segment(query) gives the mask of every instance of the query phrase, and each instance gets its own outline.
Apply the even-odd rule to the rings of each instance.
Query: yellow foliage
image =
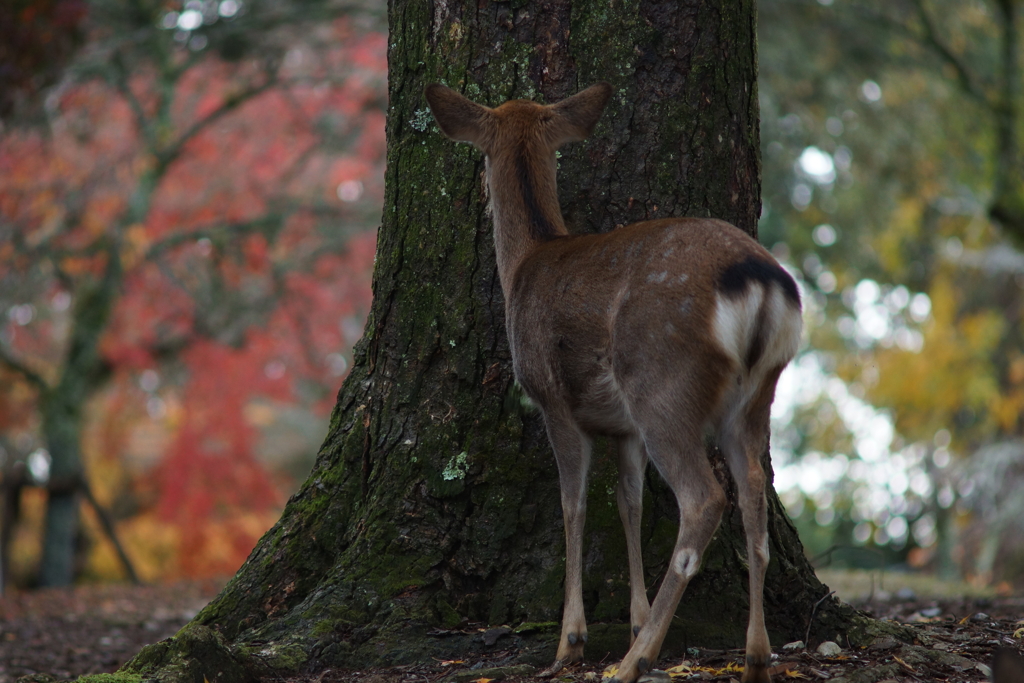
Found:
[[[8,558],[10,578],[21,583],[34,576],[41,556],[43,528],[46,500],[46,491],[37,487],[28,487],[22,491],[21,512],[19,522],[14,529]]]
[[[892,348],[879,350],[873,356],[878,368],[878,382],[868,390],[871,401],[894,408],[897,430],[911,439],[929,439],[937,429],[950,426],[959,412],[967,408],[979,416],[981,429],[1014,424],[1015,418],[1010,414],[1024,406],[1024,395],[1002,395],[993,356],[1005,330],[1005,322],[996,311],[986,310],[957,317],[958,298],[949,280],[941,276],[936,279],[930,292],[933,321],[924,329],[925,347],[917,353]]]
[[[125,238],[123,245],[121,256],[124,268],[130,269],[144,258],[151,241],[144,225],[137,223],[128,228],[125,232]]]
[[[1006,394],[995,396],[990,407],[993,418],[999,429],[1005,432],[1014,432],[1024,412],[1024,390],[1018,388]]]
[[[891,272],[899,272],[905,262],[905,257],[903,253],[905,241],[916,237],[919,231],[923,209],[921,198],[915,196],[903,199],[892,213],[888,228],[880,233],[876,239],[876,247],[880,261],[885,268]]]
[[[145,513],[115,525],[118,537],[141,580],[145,582],[156,582],[177,576],[178,568],[176,559],[179,545],[179,532],[177,528],[159,520],[154,513]],[[86,561],[85,574],[91,578],[102,580],[120,579],[125,576],[123,567],[113,547],[90,510],[84,517],[89,536],[95,540]]]

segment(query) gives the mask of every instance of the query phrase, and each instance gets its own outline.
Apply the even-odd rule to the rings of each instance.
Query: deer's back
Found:
[[[605,234],[562,237],[540,245],[516,272],[511,293],[506,293],[509,332],[517,378],[530,396],[544,407],[563,406],[575,413],[578,420],[595,432],[630,432],[628,403],[643,400],[671,404],[684,400],[711,407],[718,403],[722,376],[737,369],[728,350],[716,346],[714,330],[718,294],[732,287],[744,287],[745,264],[778,269],[775,259],[758,243],[733,225],[713,219],[667,219],[634,224]],[[644,396],[653,386],[665,396]],[[694,395],[702,387],[708,387],[704,396]]]

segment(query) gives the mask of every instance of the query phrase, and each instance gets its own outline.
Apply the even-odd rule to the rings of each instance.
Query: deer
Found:
[[[997,649],[994,655],[991,670],[993,683],[1024,683],[1024,657],[1014,649],[1005,646]]]
[[[613,683],[632,683],[652,670],[679,602],[721,520],[728,500],[705,454],[704,432],[713,433],[736,482],[748,553],[750,606],[743,683],[769,682],[770,646],[763,615],[763,586],[769,555],[765,472],[760,459],[767,445],[770,410],[780,373],[797,352],[803,329],[798,285],[767,250],[746,233],[725,221],[707,218],[671,218],[642,221],[597,234],[570,234],[562,217],[556,186],[556,152],[562,145],[589,137],[613,92],[609,83],[598,83],[550,106],[519,98],[490,109],[439,83],[426,86],[424,95],[442,133],[455,141],[469,142],[483,152],[498,276],[505,299],[505,316],[515,379],[540,411],[557,464],[566,543],[563,618],[555,662],[539,676],[551,677],[569,663],[581,661],[587,636],[582,590],[582,539],[586,510],[587,479],[594,437],[611,439],[618,459],[617,503],[626,538],[630,589],[630,648],[619,666]],[[651,462],[674,493],[681,520],[668,568],[653,602],[648,601],[641,555],[640,533],[644,475]]]

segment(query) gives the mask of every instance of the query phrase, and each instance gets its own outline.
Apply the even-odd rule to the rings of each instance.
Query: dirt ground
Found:
[[[0,683],[13,683],[21,676],[38,673],[50,674],[58,679],[71,679],[87,673],[113,672],[146,645],[173,635],[216,595],[223,582],[191,582],[162,586],[134,586],[125,584],[89,585],[68,589],[51,589],[10,593],[0,598]]]
[[[879,618],[890,619],[911,625],[918,635],[916,646],[882,638],[863,650],[841,642],[833,653],[808,650],[800,644],[774,644],[773,680],[828,680],[851,683],[919,681],[987,682],[993,651],[1002,646],[1024,651],[1024,596],[959,595],[948,597],[919,597],[917,592],[890,578],[867,590],[846,586],[839,593],[843,598]],[[73,589],[16,593],[0,598],[0,683],[13,683],[24,675],[46,673],[61,681],[87,673],[113,672],[144,645],[171,636],[214,596],[221,585],[215,581],[142,587],[124,585],[84,586]],[[344,680],[369,683],[412,683],[497,681],[522,682],[535,680],[533,667],[514,665],[518,652],[498,649],[485,659],[437,660],[419,665],[363,671],[327,671],[299,679],[295,683],[339,683]],[[738,681],[743,651],[691,650],[686,659],[658,662],[665,674],[653,674],[652,681]],[[609,662],[590,662],[561,672],[555,679],[566,683],[592,683],[607,675]],[[481,637],[501,637],[502,633],[480,628]]]

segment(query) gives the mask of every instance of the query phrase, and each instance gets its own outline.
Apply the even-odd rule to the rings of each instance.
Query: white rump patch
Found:
[[[803,326],[802,315],[800,309],[793,306],[779,287],[772,287],[767,303],[768,309],[767,313],[770,324],[766,325],[766,335],[767,341],[764,355],[759,364],[768,367],[775,367],[788,363],[796,354],[799,348]]]
[[[750,369],[752,375],[761,375],[768,370],[788,363],[798,351],[802,327],[802,316],[799,308],[792,305],[779,286],[766,286],[752,282],[740,297],[732,297],[717,293],[713,330],[715,338],[720,347],[738,368],[746,369],[747,356],[758,332],[757,328],[759,314],[763,316],[762,340],[763,348],[754,368]]]
[[[764,288],[758,284],[751,284],[742,296],[736,298],[717,293],[713,331],[719,346],[738,367],[744,367],[747,352],[756,330],[757,315],[762,303]]]

